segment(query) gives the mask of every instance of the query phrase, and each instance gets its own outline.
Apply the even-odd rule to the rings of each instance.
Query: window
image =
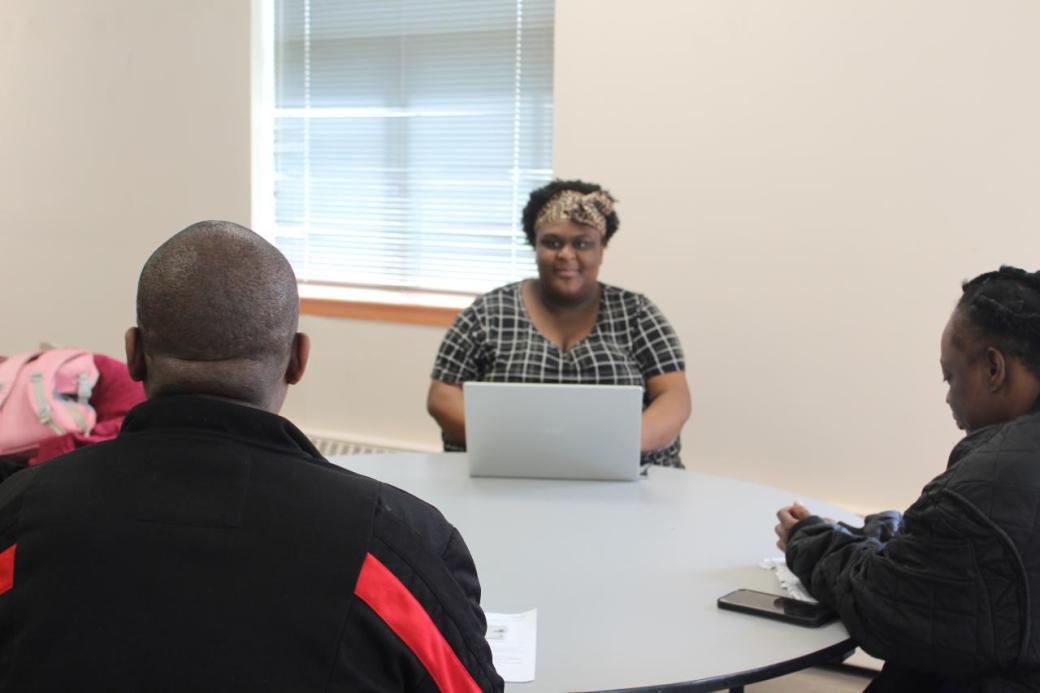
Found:
[[[530,191],[551,179],[553,14],[553,0],[270,0],[264,11],[271,50],[261,90],[256,145],[258,176],[254,184],[255,227],[270,237],[292,262],[302,285],[313,284],[430,292],[478,293],[534,272],[532,255],[520,227],[520,213]]]

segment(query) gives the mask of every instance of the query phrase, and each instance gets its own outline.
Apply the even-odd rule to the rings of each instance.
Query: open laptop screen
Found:
[[[640,472],[641,417],[643,388],[635,386],[465,382],[464,391],[467,448],[472,476],[490,476],[614,480],[635,480]]]

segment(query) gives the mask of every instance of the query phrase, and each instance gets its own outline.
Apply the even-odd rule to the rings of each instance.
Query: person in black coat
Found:
[[[247,229],[225,222],[200,222],[175,235],[151,256],[140,275],[137,300],[138,325],[125,334],[130,375],[144,384],[148,400],[129,411],[118,437],[14,474],[0,486],[0,691],[502,691],[504,683],[493,667],[474,562],[459,532],[433,507],[404,492],[328,463],[294,425],[277,415],[289,386],[303,378],[310,342],[298,329],[298,295],[291,266],[273,246]]]
[[[927,484],[918,499],[904,514],[889,512],[866,517],[862,529],[821,519],[799,504],[780,509],[776,531],[789,567],[820,602],[835,609],[852,636],[865,651],[887,662],[867,691],[1040,691],[1040,274],[1004,266],[967,282],[941,338],[941,368],[948,387],[947,402],[959,427],[968,433],[952,450],[946,471]]]

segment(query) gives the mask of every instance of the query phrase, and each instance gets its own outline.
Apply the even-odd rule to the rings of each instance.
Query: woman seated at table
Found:
[[[604,250],[620,224],[611,194],[597,185],[580,181],[556,181],[533,192],[522,214],[525,236],[535,249],[538,277],[506,285],[481,296],[458,316],[444,338],[435,361],[427,402],[428,410],[440,425],[446,451],[465,450],[465,428],[462,384],[466,381],[639,385],[644,388],[641,447],[643,464],[681,467],[679,433],[690,412],[690,398],[684,371],[684,359],[677,335],[661,312],[643,295],[597,281]]]
[[[946,400],[959,427],[968,433],[950,453],[947,469],[925,486],[919,499],[902,515],[891,512],[868,516],[862,529],[818,518],[798,503],[780,510],[775,530],[789,566],[820,602],[835,609],[855,641],[869,653],[887,661],[883,671],[867,691],[1040,691],[1040,613],[1037,608],[1040,591],[1040,380],[1040,274],[1004,267],[968,281],[942,335],[940,364],[948,389]]]

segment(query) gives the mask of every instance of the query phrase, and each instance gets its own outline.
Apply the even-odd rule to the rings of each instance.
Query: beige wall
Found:
[[[141,264],[158,243],[179,228],[201,218],[249,219],[249,4],[219,0],[47,0],[5,0],[0,3],[0,237],[0,320],[0,354],[31,348],[40,340],[83,345],[95,350],[121,354],[123,332],[133,321],[133,291]]]
[[[1040,93],[1032,86],[1040,59],[1040,4],[1029,2],[918,1],[836,2],[817,0],[599,2],[592,0],[557,1],[556,164],[560,176],[582,175],[609,183],[621,201],[622,229],[607,259],[606,278],[649,293],[676,324],[687,351],[696,411],[686,431],[686,462],[694,467],[761,481],[856,505],[904,505],[943,465],[957,435],[946,406],[937,360],[939,334],[963,279],[1004,262],[1039,265]]]
[[[1040,103],[1034,73],[1040,61],[1040,5],[1033,2],[766,0],[557,0],[556,172],[605,182],[619,197],[623,228],[607,254],[604,279],[649,294],[674,322],[686,347],[696,412],[685,434],[688,466],[760,481],[865,508],[904,505],[941,466],[957,435],[944,404],[938,366],[938,335],[962,279],[1006,261],[1039,266]],[[3,232],[3,254],[31,260],[59,241],[73,248],[53,261],[57,276],[74,277],[93,267],[78,299],[46,294],[46,312],[7,298],[0,351],[43,337],[113,350],[132,311],[129,296],[138,265],[159,239],[197,217],[244,218],[248,207],[248,5],[240,2],[59,2],[45,5],[22,0],[0,4],[0,132],[15,155],[0,162],[0,205],[10,226]],[[422,400],[440,329],[305,317],[315,342],[311,373],[287,402],[286,413],[308,428],[340,430],[428,445],[437,441]],[[26,261],[5,276],[4,286],[27,286],[39,273]]]

